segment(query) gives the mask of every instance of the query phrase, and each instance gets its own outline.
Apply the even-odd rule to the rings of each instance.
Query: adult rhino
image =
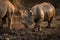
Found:
[[[8,0],[0,0],[0,19],[3,19],[7,14],[9,24],[8,22],[8,29],[12,30],[10,29],[12,29],[12,23],[13,25],[12,20],[13,15],[12,17],[12,15],[16,12],[18,12],[18,9]],[[3,22],[3,21],[2,20],[2,22]]]
[[[55,16],[55,9],[53,5],[49,3],[45,2],[44,2],[40,4],[38,4],[32,7],[29,13],[30,15],[32,12],[32,17],[36,24],[34,28],[35,29],[38,25],[38,30],[40,30],[40,23],[43,21],[47,21],[48,23],[47,29],[48,28],[52,25],[50,25],[54,16]]]

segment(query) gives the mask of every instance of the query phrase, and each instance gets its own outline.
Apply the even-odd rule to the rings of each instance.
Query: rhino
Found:
[[[55,8],[52,4],[47,2],[42,2],[44,3],[34,5],[30,10],[28,14],[31,14],[32,15],[32,19],[33,19],[36,25],[35,24],[34,30],[37,26],[38,27],[38,31],[41,30],[40,23],[41,25],[42,21],[47,21],[48,23],[47,27],[45,28],[50,28],[51,26],[52,20],[55,16]]]
[[[12,30],[12,23],[13,25],[12,19],[13,15],[15,12],[19,12],[17,7],[12,4],[9,0],[0,0],[0,20],[5,20],[4,19],[4,17],[7,16],[8,18],[7,22],[8,20],[8,29],[9,31]],[[3,25],[3,21],[2,22]]]

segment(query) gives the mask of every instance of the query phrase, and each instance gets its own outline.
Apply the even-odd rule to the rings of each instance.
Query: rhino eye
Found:
[[[17,12],[15,14],[16,16],[20,16],[22,14]]]

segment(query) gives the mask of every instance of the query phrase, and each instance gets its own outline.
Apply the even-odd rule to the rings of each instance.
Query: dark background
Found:
[[[27,8],[27,9],[32,7],[33,5],[38,4],[44,2],[48,2],[54,5],[56,9],[57,8],[60,8],[60,4],[59,6],[60,2],[60,0],[10,0],[11,2],[19,8],[22,8],[20,7],[25,8],[23,7]]]

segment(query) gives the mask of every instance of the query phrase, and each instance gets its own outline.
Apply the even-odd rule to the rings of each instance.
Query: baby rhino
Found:
[[[36,26],[35,24],[34,30],[37,26],[39,31],[40,29],[40,23],[43,21],[47,21],[48,23],[47,29],[48,28],[52,25],[50,25],[54,16],[55,16],[55,9],[53,5],[49,3],[45,2],[44,2],[40,4],[38,4],[32,7],[29,13],[30,14],[31,12],[34,22],[35,20]]]

